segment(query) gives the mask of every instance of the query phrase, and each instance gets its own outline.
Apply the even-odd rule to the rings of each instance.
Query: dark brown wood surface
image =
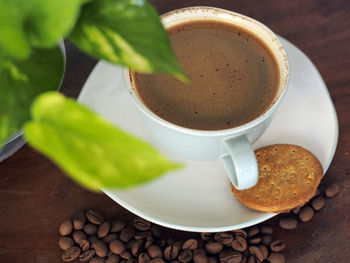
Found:
[[[291,232],[280,230],[277,225],[278,216],[266,222],[276,227],[276,235],[284,240],[288,247],[285,253],[288,262],[337,262],[341,263],[350,262],[350,113],[349,109],[350,101],[350,0],[316,0],[270,1],[252,0],[238,1],[230,0],[206,1],[184,0],[173,1],[167,0],[152,0],[160,13],[186,6],[203,5],[214,6],[229,9],[257,19],[300,48],[314,63],[326,82],[337,112],[339,121],[339,141],[334,159],[320,187],[324,187],[335,181],[342,185],[342,192],[334,198],[329,200],[323,210],[315,214],[314,218],[308,223],[299,224],[298,228]],[[81,209],[94,208],[100,210],[106,217],[127,219],[133,216],[103,194],[91,193],[73,182],[58,168],[51,161],[25,145],[21,150],[0,164],[0,262],[8,263],[17,262],[60,262],[60,251],[57,246],[58,230],[59,224],[76,210]],[[68,44],[67,49],[67,73],[61,91],[75,98],[96,62]],[[183,232],[167,230],[168,235],[180,238],[191,234]]]

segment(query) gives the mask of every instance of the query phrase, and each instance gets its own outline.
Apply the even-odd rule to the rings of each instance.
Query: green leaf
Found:
[[[0,60],[0,81],[1,85],[0,90],[0,149],[5,140],[20,130],[24,122],[30,119],[30,106],[34,98],[41,93],[51,90],[57,90],[60,84],[63,75],[64,65],[62,53],[58,47],[50,49],[34,49],[29,59],[18,61],[7,59]]]
[[[96,190],[102,187],[113,188],[122,188],[142,183],[151,180],[172,169],[180,168],[180,166],[168,160],[149,144],[117,128],[84,106],[57,93],[51,92],[38,96],[31,109],[33,120],[24,125],[25,137],[31,145],[51,158],[78,182],[92,190]]]
[[[157,72],[170,73],[181,79],[186,81],[187,79],[176,59],[171,48],[167,33],[163,27],[155,10],[146,0],[99,0],[86,4],[83,8],[77,24],[69,37],[72,42],[84,51],[97,58],[101,58],[117,64],[121,64],[135,70],[145,72]]]
[[[4,54],[12,58],[23,59],[30,57],[31,47],[44,48],[53,47],[62,38],[68,35],[75,24],[79,14],[81,5],[88,0],[0,0],[0,48]]]

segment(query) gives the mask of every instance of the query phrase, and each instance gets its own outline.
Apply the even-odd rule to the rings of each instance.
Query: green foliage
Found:
[[[78,104],[74,101],[54,92],[48,92],[38,97],[32,107],[31,112],[33,120],[27,123],[24,129],[26,138],[31,145],[51,158],[58,164],[78,182],[92,190],[96,190],[102,187],[117,187],[122,188],[145,182],[155,178],[163,173],[180,166],[168,160],[147,143],[118,129],[107,121],[84,106]]]
[[[73,43],[92,56],[145,72],[160,72],[172,74],[183,80],[187,80],[173,54],[167,34],[162,25],[154,8],[145,0],[0,0],[0,148],[6,140],[24,127],[25,136],[31,145],[51,158],[78,182],[95,191],[101,187],[126,187],[148,181],[172,169],[180,167],[168,160],[147,143],[118,129],[85,107],[56,93],[43,93],[58,88],[64,70],[62,54],[56,45],[59,40],[68,36]],[[38,95],[40,95],[32,106],[30,105]],[[33,112],[30,116],[30,106]]]
[[[2,60],[0,66],[0,147],[6,140],[10,136],[20,130],[24,122],[30,119],[29,109],[32,102],[35,97],[43,92],[50,90],[58,90],[64,69],[62,53],[57,46],[50,49],[33,49],[29,59],[21,61],[17,61],[6,59]]]
[[[75,24],[78,17],[81,5],[88,0],[0,0],[0,48],[1,52],[10,58],[21,59],[29,58],[32,47],[41,48],[49,48],[54,46],[62,38],[67,36]]]
[[[167,34],[160,21],[157,13],[151,5],[146,0],[99,0],[86,4],[83,8],[77,24],[75,28],[69,37],[72,42],[86,52],[97,58],[102,58],[116,64],[120,64],[139,71],[148,72],[159,72],[170,73],[183,80],[187,80],[180,67],[171,49]]]

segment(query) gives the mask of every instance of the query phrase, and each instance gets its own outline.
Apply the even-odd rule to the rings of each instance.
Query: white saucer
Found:
[[[228,179],[221,162],[197,162],[184,160],[185,168],[176,172],[170,173],[151,183],[128,190],[104,190],[105,193],[118,203],[135,214],[160,225],[181,230],[206,232],[223,231],[246,227],[267,220],[276,214],[264,213],[251,210],[238,203],[231,193]],[[318,157],[326,171],[329,166],[334,154],[338,139],[338,125],[336,113],[327,89],[323,80],[314,65],[301,51],[288,41],[281,39],[289,57],[290,67],[290,83],[286,94],[269,128],[264,134],[252,147],[257,148],[268,144],[283,143],[296,144],[307,148]],[[122,72],[122,68],[102,61],[97,64],[84,86],[78,100],[104,116],[118,126],[152,143],[151,139],[144,128],[137,110],[126,91]]]

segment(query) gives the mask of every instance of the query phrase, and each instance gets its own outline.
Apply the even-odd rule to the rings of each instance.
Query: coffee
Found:
[[[138,94],[145,105],[159,117],[177,125],[189,128],[203,130],[218,130],[232,128],[246,123],[256,118],[266,111],[273,102],[279,86],[279,72],[276,60],[269,49],[259,38],[243,29],[227,23],[211,20],[202,20],[183,23],[169,28],[169,36],[176,55],[179,61],[190,80],[190,84],[186,84],[169,75],[161,74],[144,74],[132,72],[131,76]]]

